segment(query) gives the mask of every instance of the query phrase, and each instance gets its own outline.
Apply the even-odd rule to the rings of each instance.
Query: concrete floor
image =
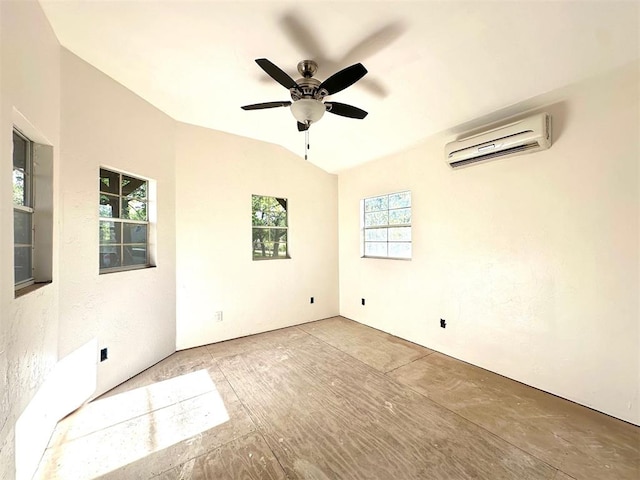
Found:
[[[178,352],[73,413],[58,424],[35,478],[40,479],[267,479],[456,479],[637,480],[640,476],[640,428],[343,318],[335,318]]]

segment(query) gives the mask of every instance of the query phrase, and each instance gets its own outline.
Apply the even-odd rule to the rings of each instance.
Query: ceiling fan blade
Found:
[[[368,114],[368,112],[358,108],[350,105],[337,102],[325,102],[328,112],[341,116],[357,119],[364,119]]]
[[[279,22],[283,30],[289,37],[294,46],[298,47],[301,54],[306,58],[314,60],[320,65],[327,63],[323,48],[317,38],[313,33],[311,28],[301,19],[299,15],[295,15],[292,11],[282,17]]]
[[[288,89],[294,88],[298,88],[297,84],[289,75],[267,59],[265,58],[255,59],[256,62],[266,73],[283,86]]]
[[[297,122],[297,127],[299,132],[305,131],[309,129],[309,125],[299,122]]]
[[[361,63],[357,63],[334,74],[320,84],[319,89],[326,89],[330,95],[341,91],[350,86],[362,78],[367,72],[366,68]]]
[[[256,104],[242,106],[241,108],[244,110],[255,110],[272,108],[279,107],[287,107],[291,105],[292,101],[279,101],[275,102],[268,102]]]
[[[341,60],[342,65],[357,61],[363,61],[387,47],[403,34],[407,27],[404,23],[397,21],[385,25],[363,38],[346,53]]]

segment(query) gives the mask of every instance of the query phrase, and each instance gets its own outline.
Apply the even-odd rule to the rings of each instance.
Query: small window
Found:
[[[288,236],[287,199],[283,198],[255,195],[252,195],[252,248],[254,260],[289,258],[288,251]]]
[[[406,191],[363,199],[361,203],[361,222],[363,257],[370,257],[404,259],[411,259],[412,254],[411,213],[411,191]]]
[[[129,175],[101,168],[99,186],[100,193],[99,212],[99,263],[100,273],[148,267],[150,265],[149,256],[148,187],[148,181]]]
[[[16,290],[34,284],[34,213],[33,150],[33,142],[14,129],[13,134],[13,198],[14,220],[14,282]]]

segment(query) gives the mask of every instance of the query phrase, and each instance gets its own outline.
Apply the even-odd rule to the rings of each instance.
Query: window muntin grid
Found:
[[[369,257],[403,259],[411,259],[412,253],[412,244],[411,221],[412,217],[411,206],[411,191],[405,191],[366,198],[362,201],[362,239],[363,257]]]
[[[99,191],[100,198],[99,203],[99,267],[101,273],[146,267],[150,265],[148,240],[149,236],[148,207],[149,181],[126,174],[101,168],[100,172]]]

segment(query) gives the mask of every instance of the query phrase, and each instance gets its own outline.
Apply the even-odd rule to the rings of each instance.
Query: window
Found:
[[[406,259],[410,259],[412,255],[411,232],[411,191],[396,193],[367,198],[362,201],[361,215],[363,246],[363,257],[372,257]]]
[[[13,195],[14,217],[14,282],[16,290],[34,284],[34,246],[33,242],[34,236],[34,207],[33,156],[33,143],[18,131],[14,129],[13,134]]]
[[[284,258],[289,258],[288,251],[288,240],[287,199],[274,197],[256,195],[252,195],[252,248],[254,260]]]
[[[101,168],[99,185],[100,191],[99,214],[99,267],[101,273],[146,267],[150,265],[148,243],[149,233],[148,210],[148,181],[128,175]]]

